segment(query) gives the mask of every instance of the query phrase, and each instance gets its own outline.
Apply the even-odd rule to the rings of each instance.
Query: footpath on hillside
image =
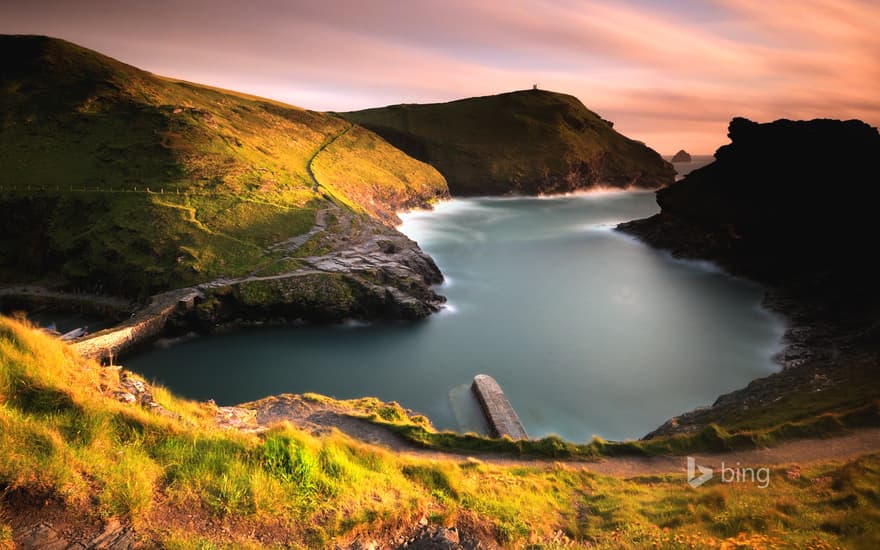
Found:
[[[334,428],[360,441],[380,446],[396,452],[441,461],[463,461],[473,458],[491,464],[537,466],[560,463],[606,475],[622,477],[684,473],[688,458],[682,455],[605,457],[596,461],[522,457],[494,454],[466,454],[426,449],[378,424],[352,416],[342,409],[326,403],[317,403],[297,395],[274,396],[271,402],[254,410],[231,407],[223,408],[230,416],[220,424],[246,430],[262,429],[277,422],[286,421],[306,431],[318,434],[328,432]],[[828,438],[784,441],[772,447],[713,453],[697,453],[690,455],[701,466],[719,470],[723,464],[728,467],[736,466],[753,467],[832,461],[843,461],[867,454],[880,452],[880,426],[847,431]],[[235,414],[244,414],[236,419]]]

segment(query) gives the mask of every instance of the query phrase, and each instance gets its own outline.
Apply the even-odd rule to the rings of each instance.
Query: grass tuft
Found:
[[[20,321],[0,317],[0,447],[5,453],[0,465],[0,485],[7,495],[24,493],[57,500],[69,508],[132,522],[151,544],[171,548],[250,548],[264,545],[253,533],[264,532],[292,546],[327,547],[413,525],[423,516],[440,525],[470,525],[506,546],[617,548],[794,547],[877,547],[880,543],[880,454],[845,462],[772,469],[770,488],[713,481],[693,490],[680,473],[620,479],[593,474],[577,465],[546,462],[512,465],[476,460],[431,460],[362,444],[337,431],[317,437],[285,424],[259,435],[216,428],[207,406],[181,400],[166,392],[155,391],[181,418],[168,418],[113,400],[102,393],[117,373],[71,354],[66,345]],[[715,448],[746,444],[740,436],[715,427],[688,440],[615,443],[598,440],[579,446],[553,438],[531,443],[433,432],[398,406],[366,398],[348,406],[403,432],[447,448],[502,449],[527,456],[590,456],[692,449],[701,444]],[[875,417],[876,410],[842,415],[799,430],[814,433]],[[0,544],[7,544],[13,533],[0,520]],[[36,403],[62,404],[56,412]],[[0,507],[0,519],[9,511]]]

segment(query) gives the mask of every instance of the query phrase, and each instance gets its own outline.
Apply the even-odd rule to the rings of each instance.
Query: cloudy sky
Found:
[[[346,110],[404,102],[433,102],[526,88],[537,82],[541,88],[574,94],[623,132],[669,155],[681,147],[695,153],[710,153],[725,141],[727,121],[737,115],[764,121],[780,118],[858,118],[880,125],[880,0],[628,0],[588,1],[566,0],[197,0],[172,2],[167,0],[1,0],[0,33],[45,34],[64,38],[159,74],[252,93],[319,110]]]

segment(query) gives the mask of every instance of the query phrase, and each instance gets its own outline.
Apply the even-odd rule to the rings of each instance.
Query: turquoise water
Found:
[[[423,322],[263,328],[201,338],[145,352],[126,361],[127,366],[190,397],[232,404],[282,392],[317,392],[343,398],[374,395],[425,413],[441,428],[479,429],[462,387],[480,372],[497,378],[532,437],[555,433],[573,441],[585,441],[594,434],[613,439],[640,437],[671,416],[714,401],[717,396],[777,370],[770,357],[779,347],[783,325],[760,307],[761,288],[730,278],[707,264],[678,261],[612,229],[618,222],[649,216],[658,210],[652,193],[601,193],[552,198],[458,199],[440,204],[434,211],[405,214],[402,229],[432,255],[448,279],[439,291],[449,298],[447,309]]]

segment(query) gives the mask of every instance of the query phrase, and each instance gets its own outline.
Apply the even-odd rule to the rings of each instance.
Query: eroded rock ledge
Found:
[[[148,303],[120,325],[88,336],[72,344],[82,356],[109,361],[136,346],[164,334],[179,334],[194,330],[209,332],[219,327],[248,323],[337,322],[349,319],[418,320],[439,310],[445,299],[434,291],[433,286],[443,281],[443,276],[433,260],[419,248],[417,244],[395,229],[368,218],[359,217],[336,207],[333,212],[335,227],[328,232],[324,213],[306,239],[291,240],[275,246],[285,246],[289,255],[279,262],[275,273],[256,272],[244,277],[220,279],[194,286],[170,291],[153,296]],[[310,250],[328,251],[324,254],[302,255],[300,250],[307,244]]]

